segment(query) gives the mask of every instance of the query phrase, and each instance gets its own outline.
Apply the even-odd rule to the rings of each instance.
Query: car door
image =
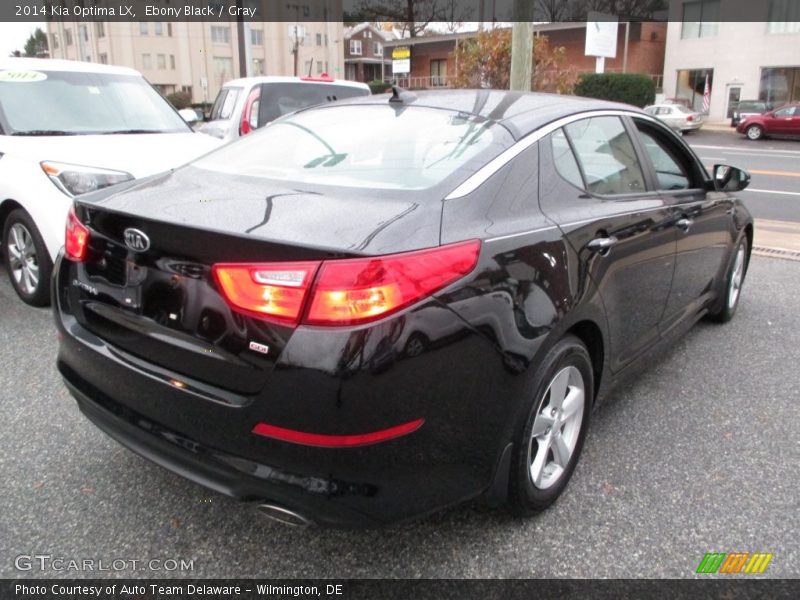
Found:
[[[788,135],[800,135],[800,106],[793,106],[793,114],[791,118],[788,122],[785,132]]]
[[[558,225],[576,253],[580,271],[589,275],[597,287],[605,308],[611,348],[609,355],[611,370],[619,370],[655,342],[659,336],[658,326],[669,294],[675,259],[675,234],[670,225],[671,211],[660,194],[652,189],[652,182],[647,179],[622,118],[618,116],[597,116],[570,123],[540,141],[540,205],[543,212]]]
[[[794,107],[790,106],[776,110],[769,116],[769,120],[767,124],[767,131],[774,134],[787,135],[791,134],[795,111]]]
[[[666,333],[675,326],[697,314],[709,301],[717,288],[718,277],[722,276],[724,263],[730,243],[733,200],[727,193],[708,191],[705,170],[685,143],[658,123],[645,118],[632,118],[646,168],[653,170],[656,187],[670,211],[670,225],[676,236],[676,250],[674,276],[661,325],[661,333]]]

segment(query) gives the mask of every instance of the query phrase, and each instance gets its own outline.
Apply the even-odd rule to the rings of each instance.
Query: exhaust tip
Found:
[[[257,506],[257,510],[263,515],[271,520],[279,522],[285,525],[296,527],[308,527],[314,524],[311,520],[293,511],[278,505],[270,503],[263,503]]]

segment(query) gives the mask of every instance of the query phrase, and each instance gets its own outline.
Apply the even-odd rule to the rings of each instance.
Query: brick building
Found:
[[[391,32],[384,31],[370,23],[362,23],[356,26],[347,28],[343,31],[344,47],[345,79],[367,83],[374,80],[388,80],[392,78],[391,55],[385,56],[384,47],[386,42],[396,38]]]

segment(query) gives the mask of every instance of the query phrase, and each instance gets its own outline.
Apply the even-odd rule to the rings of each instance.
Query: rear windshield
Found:
[[[269,83],[264,86],[260,106],[259,123],[265,124],[282,116],[302,109],[332,101],[361,96],[369,95],[369,90],[352,86],[346,86],[324,83],[281,82],[283,83]]]
[[[738,104],[738,110],[743,111],[753,111],[764,112],[766,111],[766,107],[765,103],[761,102],[743,101]]]
[[[190,131],[189,127],[161,95],[140,76],[99,73],[44,71],[7,71],[0,71],[0,115],[7,133],[14,135],[62,135],[128,133],[169,133]]]
[[[331,106],[306,111],[278,120],[261,130],[202,158],[193,164],[199,168],[225,173],[299,182],[352,187],[411,190],[433,187],[460,169],[465,178],[486,161],[500,153],[513,141],[504,128],[468,115],[452,111],[410,106],[394,107],[387,105]]]

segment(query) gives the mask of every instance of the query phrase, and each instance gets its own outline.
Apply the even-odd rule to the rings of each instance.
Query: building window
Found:
[[[154,25],[154,34],[157,36],[162,36],[163,34],[163,24],[160,22],[155,22]]]
[[[698,112],[703,112],[703,98],[705,89],[706,77],[708,78],[709,91],[713,90],[713,69],[697,69],[693,70],[678,70],[676,97],[687,99],[691,108]]]
[[[720,0],[703,0],[696,2],[689,2],[683,5],[683,13],[681,37],[685,39],[710,37],[718,35],[719,28],[720,6]]]
[[[223,83],[232,77],[233,71],[233,62],[231,57],[213,57],[213,67],[215,75],[219,84]]]
[[[147,70],[152,69],[152,66],[151,55],[147,53],[146,53],[142,55],[142,63],[143,69]]]
[[[149,34],[149,23],[147,22],[141,22],[139,23],[140,35],[141,35],[145,36]]]
[[[57,49],[60,47],[59,44],[59,38],[57,33],[53,33],[52,35],[51,33],[51,45],[52,49]]]
[[[316,33],[315,40],[316,38],[316,44],[317,46],[321,46],[322,44],[322,34],[320,33]]]
[[[157,68],[160,70],[165,70],[166,68],[166,56],[163,54],[157,54]]]
[[[439,87],[447,85],[447,59],[435,59],[430,61],[431,77],[431,86],[437,86]]]
[[[81,39],[85,42],[89,41],[88,33],[88,29],[86,25],[80,25],[79,28],[79,35]]]
[[[324,36],[324,45],[327,47],[329,43],[328,40],[328,36],[326,33]]]
[[[64,33],[65,37],[65,45],[70,47],[73,43],[73,39],[72,30],[70,29],[65,29]]]
[[[173,34],[172,29],[172,25],[173,24],[169,23],[167,25],[167,35],[168,37],[172,37]]]
[[[256,58],[253,61],[253,75],[256,76],[264,75],[264,60]]]
[[[95,28],[96,36],[97,38],[101,38],[105,37],[105,32],[104,23],[102,22],[95,22]]]
[[[794,0],[770,0],[769,6],[768,33],[796,33],[800,32],[800,4]]]
[[[350,55],[362,55],[362,40],[354,40],[350,39]]]
[[[311,35],[308,31],[304,35],[303,44],[306,48],[311,46]]]
[[[230,43],[230,27],[213,26],[211,28],[211,34],[212,42],[217,43],[222,43],[226,44]]]
[[[105,53],[101,53],[99,56],[99,62],[102,64],[108,64],[108,55]]]
[[[383,49],[382,44],[378,42],[374,42],[373,45],[373,54],[376,56],[382,56],[383,54]]]
[[[318,75],[323,73],[323,62],[321,61],[317,61],[316,64],[316,71]]]
[[[251,29],[251,44],[255,46],[263,46],[263,31],[259,29]]]
[[[171,54],[170,57],[170,68],[171,70],[175,70],[176,69],[176,65],[175,56]]]
[[[800,66],[795,67],[769,68],[762,68],[759,95],[759,99],[776,106],[786,103],[800,101]]]

